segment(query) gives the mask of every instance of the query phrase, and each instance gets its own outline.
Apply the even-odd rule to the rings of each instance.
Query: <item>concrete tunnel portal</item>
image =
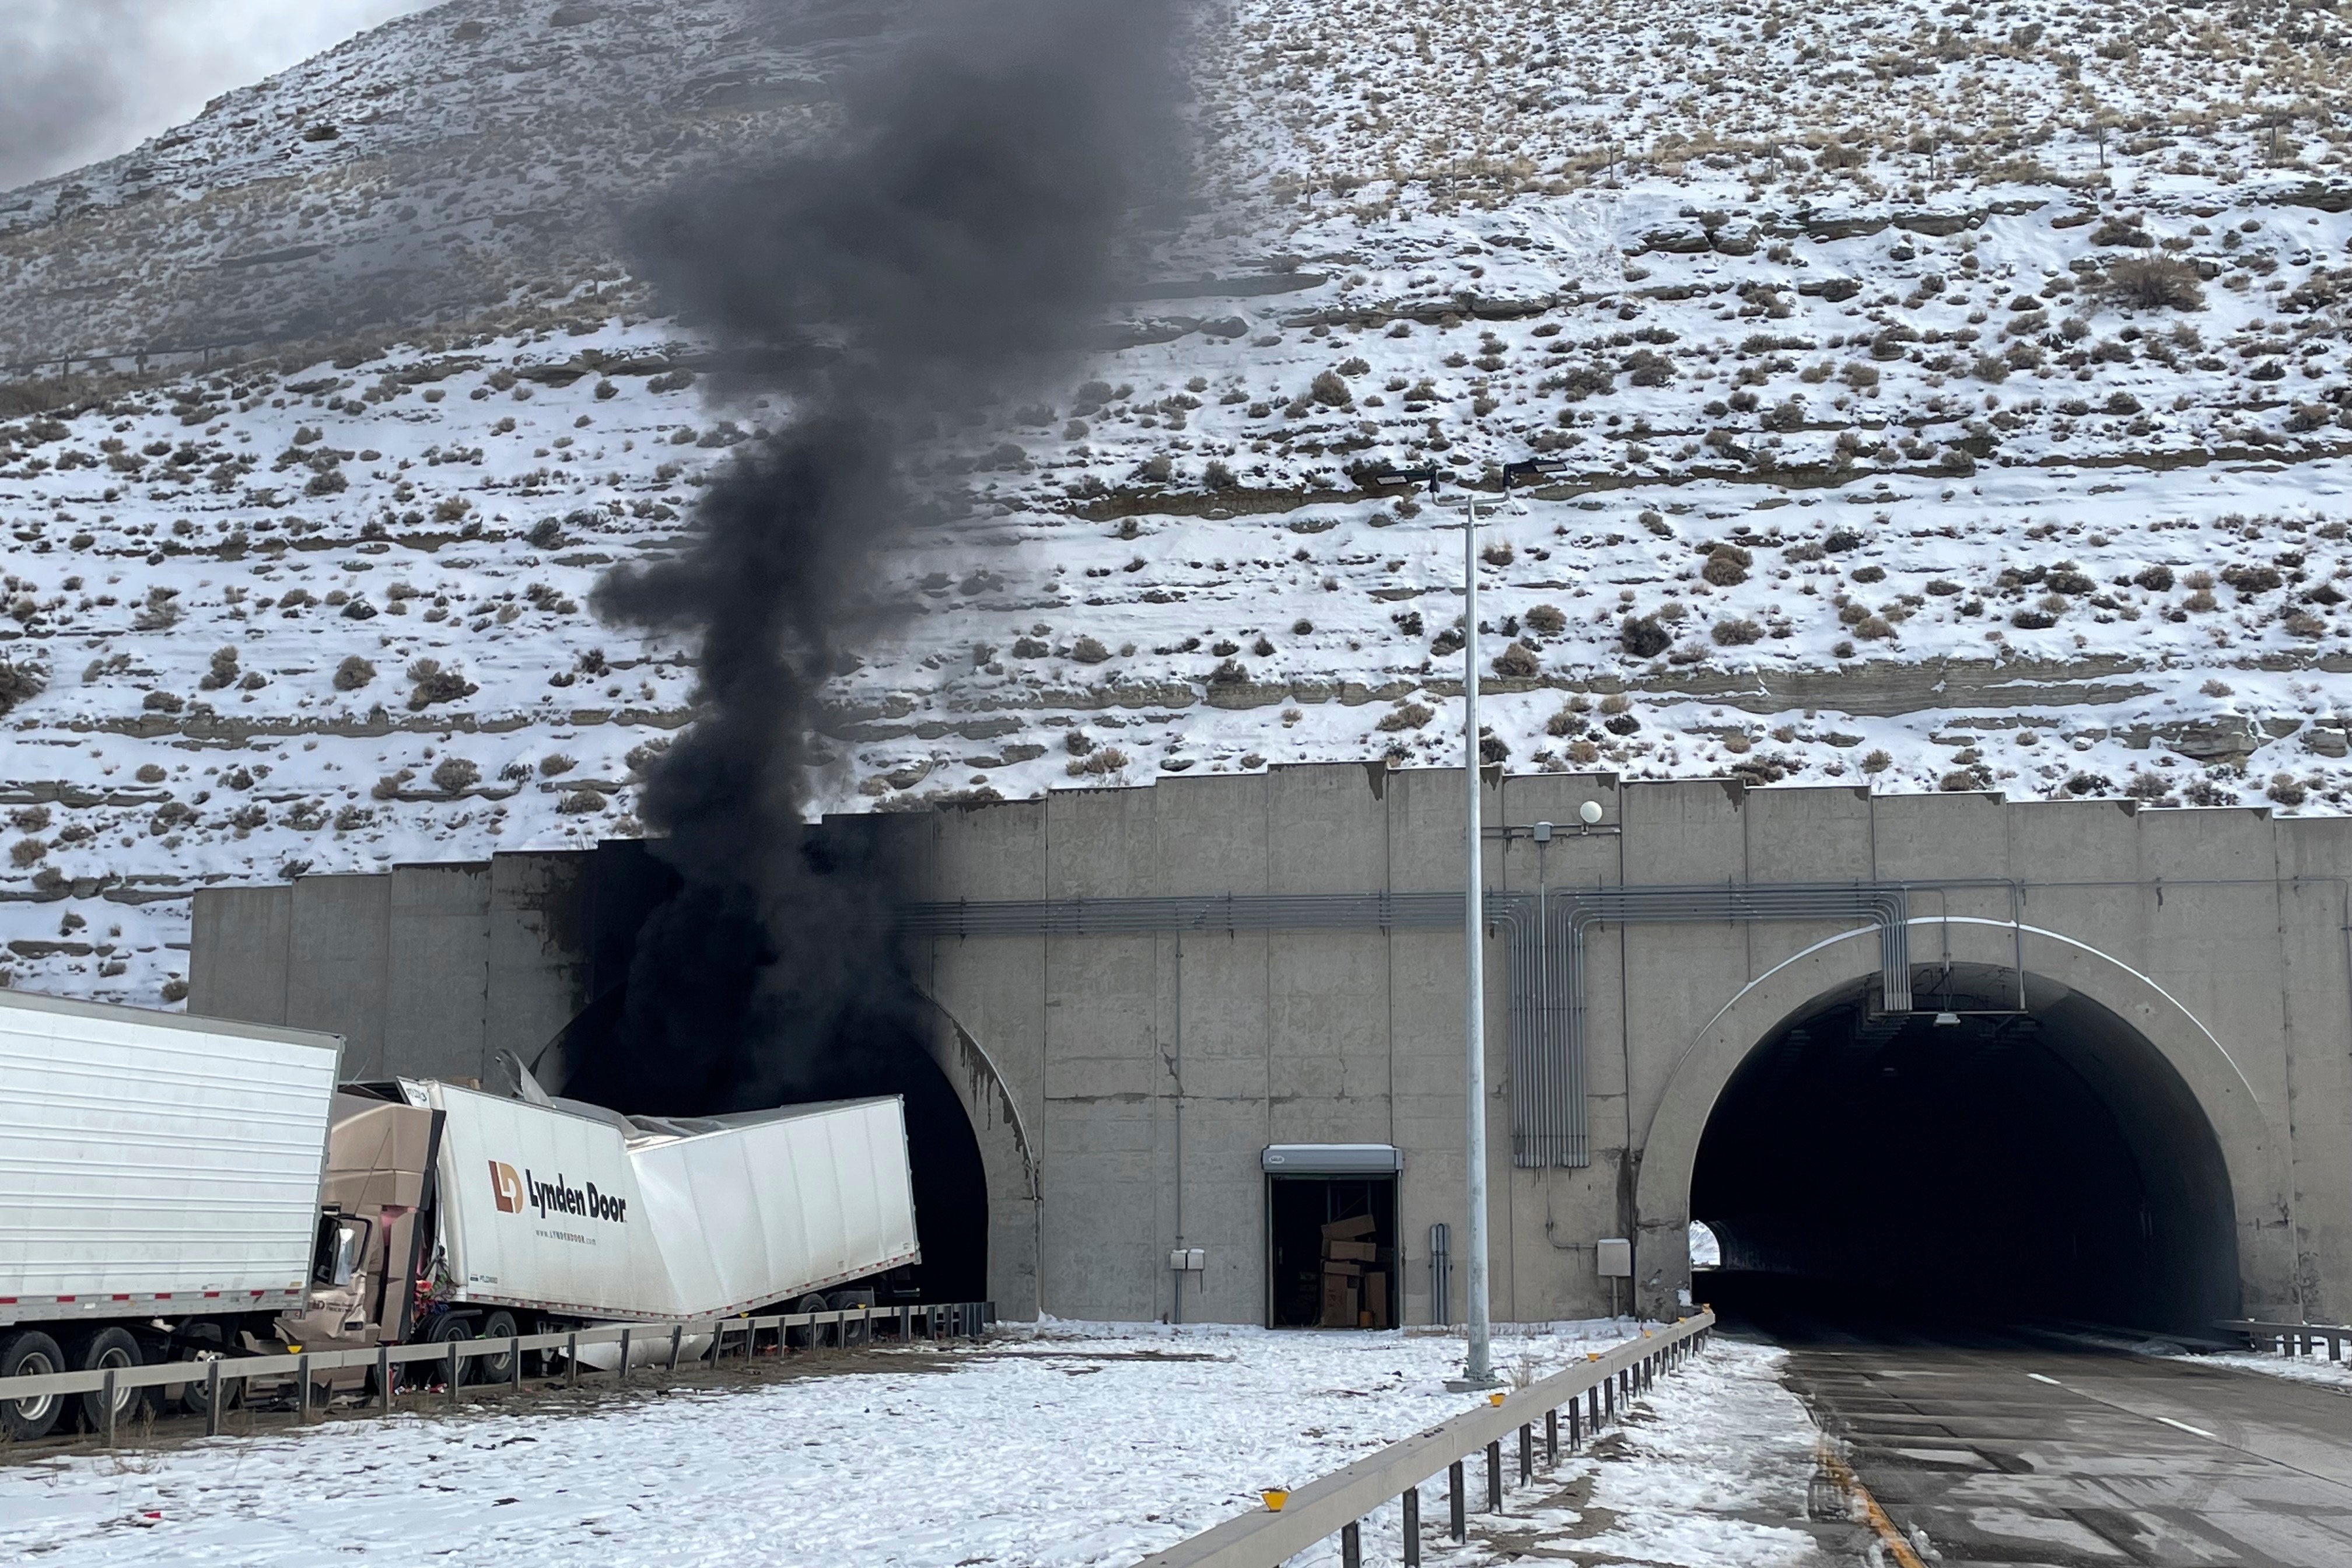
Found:
[[[2141,1032],[2103,1004],[2052,980],[1982,964],[1919,971],[1912,1012],[1876,1014],[1873,981],[1855,981],[1817,996],[1766,1033],[1734,1070],[1706,1120],[1693,1172],[1690,1215],[1716,1233],[1722,1264],[1695,1276],[1697,1295],[1738,1310],[2012,1321],[2032,1318],[2198,1332],[2239,1310],[2240,1278],[2231,1187],[2219,1137],[2189,1086]]]

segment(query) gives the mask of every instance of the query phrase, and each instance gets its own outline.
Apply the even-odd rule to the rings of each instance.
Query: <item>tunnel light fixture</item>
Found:
[[[1958,1027],[1961,1022],[1960,1016],[1956,1011],[1945,1010],[1937,1013],[1933,1019],[1934,1026],[1937,1027]]]

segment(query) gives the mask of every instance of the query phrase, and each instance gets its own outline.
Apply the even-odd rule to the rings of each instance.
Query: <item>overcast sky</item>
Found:
[[[427,8],[440,0],[0,0],[0,190],[112,156],[192,116],[218,93],[267,77],[395,16]]]

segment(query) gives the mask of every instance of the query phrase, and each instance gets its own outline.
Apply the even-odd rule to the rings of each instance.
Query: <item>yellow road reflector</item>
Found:
[[[1490,1405],[1498,1406],[1504,1402],[1505,1396],[1504,1393],[1500,1391],[1495,1391],[1488,1395]]]
[[[1290,1493],[1286,1489],[1266,1489],[1262,1490],[1261,1495],[1268,1510],[1275,1512],[1281,1511]]]

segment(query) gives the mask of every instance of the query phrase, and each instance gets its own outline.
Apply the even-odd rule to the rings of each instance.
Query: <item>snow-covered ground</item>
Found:
[[[1116,1568],[1255,1504],[1259,1488],[1299,1484],[1466,1408],[1441,1382],[1459,1366],[1460,1341],[1433,1336],[1058,1324],[943,1357],[873,1352],[860,1370],[733,1390],[621,1397],[574,1414],[532,1409],[341,1420],[302,1430],[147,1452],[38,1460],[0,1468],[0,1557],[53,1564],[432,1563],[457,1555],[471,1563],[873,1563],[920,1568]],[[1686,1568],[1766,1568],[1820,1560],[1801,1529],[1814,1436],[1800,1405],[1773,1381],[1773,1352],[1719,1341],[1703,1359],[1661,1384],[1641,1419],[1591,1457],[1564,1462],[1552,1485],[1588,1500],[1571,1510],[1549,1490],[1515,1493],[1514,1514],[1481,1527],[1586,1534],[1578,1550]],[[1500,1334],[1496,1363],[1518,1378],[1544,1375],[1631,1331],[1622,1321]],[[1491,1542],[1450,1553],[1433,1537],[1428,1561],[1492,1562]],[[1426,1492],[1424,1521],[1443,1521],[1442,1479]]]
[[[963,510],[884,542],[871,590],[902,610],[833,684],[813,797],[825,810],[897,809],[1322,760],[1459,761],[1459,512],[1357,485],[1367,465],[1434,463],[1468,485],[1529,454],[1563,465],[1549,484],[1481,521],[1488,758],[1511,768],[2337,812],[2352,789],[2352,591],[2347,132],[2276,83],[2339,84],[2342,24],[2328,13],[1841,0],[1793,13],[1685,3],[1542,6],[1237,0],[1189,13],[1203,214],[1163,240],[1092,361],[923,456]],[[189,888],[634,834],[635,768],[690,717],[691,647],[599,626],[586,606],[601,572],[675,551],[709,466],[781,412],[713,389],[711,344],[659,318],[608,247],[611,211],[729,151],[823,133],[825,83],[882,46],[813,7],[694,0],[652,28],[632,6],[457,0],[236,95],[136,155],[0,200],[0,333],[174,334],[178,308],[359,296],[359,269],[424,247],[456,269],[418,327],[82,389],[1,381],[0,983],[156,1004],[181,994]]]

